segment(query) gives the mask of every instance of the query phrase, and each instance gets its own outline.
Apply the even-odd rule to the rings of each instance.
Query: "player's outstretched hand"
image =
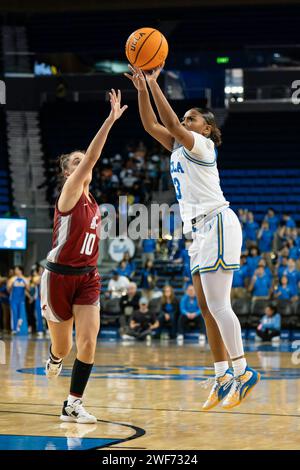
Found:
[[[145,78],[143,72],[139,69],[133,66],[129,65],[128,64],[129,71],[130,69],[131,74],[125,73],[124,74],[127,78],[131,80],[137,90],[143,90],[147,88]]]
[[[129,106],[125,105],[121,107],[121,92],[119,89],[117,92],[113,89],[112,88],[110,93],[109,91],[110,102],[111,106],[110,117],[115,121],[121,117],[124,112],[128,107]]]
[[[149,83],[150,85],[151,81],[156,81],[162,70],[165,64],[166,63],[162,63],[162,64],[154,69],[147,71],[144,72],[144,74],[148,83]]]

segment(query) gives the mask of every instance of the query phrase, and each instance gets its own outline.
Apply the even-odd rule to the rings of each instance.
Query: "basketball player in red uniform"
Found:
[[[48,253],[46,266],[41,282],[41,302],[43,314],[47,321],[51,339],[50,354],[46,364],[46,375],[50,378],[58,376],[62,369],[62,361],[69,353],[72,347],[73,324],[75,322],[77,354],[73,367],[69,395],[63,406],[61,417],[62,421],[82,423],[95,423],[98,419],[86,411],[82,404],[82,399],[93,365],[96,345],[100,324],[99,300],[100,292],[100,280],[97,268],[100,228],[100,213],[98,205],[89,191],[93,168],[98,161],[110,130],[116,120],[121,117],[127,106],[121,106],[121,92],[111,90],[110,97],[111,110],[109,115],[96,135],[85,153],[77,151],[61,156],[60,161],[61,172],[64,179],[64,185],[56,203],[55,212],[52,250]]]

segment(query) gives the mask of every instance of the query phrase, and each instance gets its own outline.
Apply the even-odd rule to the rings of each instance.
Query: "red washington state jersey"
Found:
[[[90,194],[91,203],[83,192],[73,209],[67,212],[60,212],[57,205],[58,201],[56,202],[54,218],[54,225],[52,245],[52,250],[48,253],[47,260],[51,262],[74,267],[96,266],[97,264],[99,251],[100,225],[101,220],[99,207],[92,195]]]

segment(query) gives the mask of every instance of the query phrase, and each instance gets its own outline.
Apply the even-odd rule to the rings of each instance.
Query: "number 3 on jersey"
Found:
[[[182,197],[180,186],[180,182],[178,178],[173,178],[173,182],[175,190],[177,200],[181,199]]]
[[[93,234],[86,232],[85,238],[81,249],[79,254],[83,254],[90,255],[92,254],[96,238],[96,234]]]

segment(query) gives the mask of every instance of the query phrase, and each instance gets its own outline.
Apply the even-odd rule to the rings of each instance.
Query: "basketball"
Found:
[[[161,65],[166,60],[168,53],[168,42],[162,33],[154,28],[145,27],[137,30],[130,35],[126,43],[125,49],[127,58],[131,65],[135,66],[144,70],[151,70]]]

